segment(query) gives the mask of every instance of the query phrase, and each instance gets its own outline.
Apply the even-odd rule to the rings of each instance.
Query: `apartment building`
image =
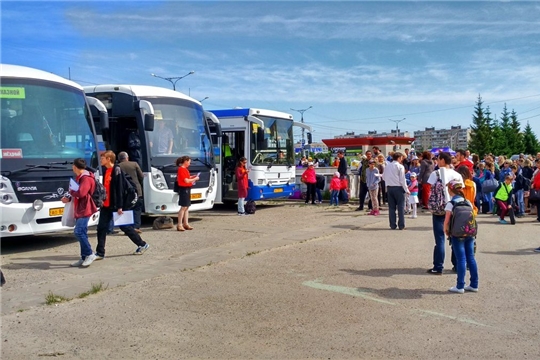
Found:
[[[415,131],[414,134],[415,142],[414,140],[415,149],[419,151],[427,150],[438,147],[449,147],[454,150],[467,148],[471,137],[471,128],[463,128],[460,126],[451,126],[451,129],[435,129],[435,127],[426,127],[425,130],[419,131]]]

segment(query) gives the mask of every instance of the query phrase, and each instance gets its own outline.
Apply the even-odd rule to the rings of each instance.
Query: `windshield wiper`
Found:
[[[161,171],[163,171],[165,168],[172,167],[172,166],[176,167],[176,163],[172,163],[168,164],[162,165],[157,166],[151,165]]]
[[[39,168],[48,169],[55,169],[68,170],[68,168],[60,166],[54,166],[54,164],[63,164],[61,163],[49,163],[46,165],[36,165],[26,164],[27,168],[23,168],[9,171],[4,171],[1,173],[6,175],[4,176],[8,176],[21,172],[26,172],[35,169]]]
[[[204,161],[198,158],[194,158],[190,159],[193,161],[197,161],[210,168],[213,166],[208,162],[205,159]]]

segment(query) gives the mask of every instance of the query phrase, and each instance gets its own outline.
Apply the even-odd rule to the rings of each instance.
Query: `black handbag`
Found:
[[[180,191],[180,187],[177,180],[175,180],[174,183],[174,188],[173,188],[175,193],[179,193]]]
[[[531,188],[529,194],[529,202],[540,202],[540,190]]]

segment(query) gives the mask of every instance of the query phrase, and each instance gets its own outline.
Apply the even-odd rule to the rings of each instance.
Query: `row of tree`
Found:
[[[535,154],[540,151],[540,144],[535,134],[532,130],[528,121],[522,132],[521,125],[518,119],[517,113],[513,110],[509,112],[505,104],[503,110],[499,119],[493,118],[489,106],[484,108],[481,96],[479,95],[474,111],[473,118],[473,123],[471,126],[471,139],[469,142],[469,150],[481,156],[491,153],[497,156],[502,155],[509,156],[522,153],[529,154]]]

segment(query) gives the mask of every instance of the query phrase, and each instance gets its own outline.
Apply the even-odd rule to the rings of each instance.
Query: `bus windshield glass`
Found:
[[[197,158],[205,163],[211,163],[212,146],[209,139],[203,112],[202,106],[185,100],[170,98],[147,98],[152,104],[154,108],[155,127],[153,132],[148,132],[151,156],[153,159],[158,158],[175,158],[186,155],[192,158]]]
[[[294,165],[293,134],[293,121],[290,120],[261,116],[256,117],[264,122],[264,130],[256,123],[251,123],[251,161],[253,165],[273,163],[272,164]]]
[[[75,158],[84,158],[89,164],[95,147],[91,129],[91,123],[83,91],[69,86],[40,80],[8,79],[4,78],[0,87],[1,112],[0,135],[0,147],[3,153],[8,153],[10,156],[2,156],[3,159],[13,158],[36,159],[40,158],[53,159],[65,159],[71,161]]]

